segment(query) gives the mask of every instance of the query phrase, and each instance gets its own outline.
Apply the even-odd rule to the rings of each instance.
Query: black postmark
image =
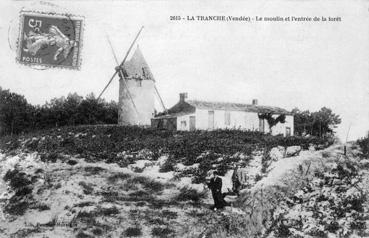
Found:
[[[25,11],[20,14],[20,32],[18,41],[17,62],[27,65],[37,65],[45,67],[58,67],[74,69],[79,69],[81,62],[81,51],[83,35],[83,18],[71,15],[29,11]]]

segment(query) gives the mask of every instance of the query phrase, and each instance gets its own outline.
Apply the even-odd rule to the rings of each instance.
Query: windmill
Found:
[[[118,115],[118,125],[132,125],[149,126],[151,123],[151,119],[154,115],[155,111],[154,102],[154,95],[157,97],[163,110],[166,110],[163,101],[155,84],[155,80],[138,46],[137,47],[130,60],[126,60],[144,27],[141,27],[126,53],[124,58],[120,64],[118,60],[111,42],[107,34],[107,39],[113,54],[116,64],[115,71],[111,78],[98,97],[98,100],[100,98],[113,80],[118,74],[119,78],[119,92]]]

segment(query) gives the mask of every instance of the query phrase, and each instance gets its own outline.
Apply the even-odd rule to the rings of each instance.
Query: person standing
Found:
[[[239,192],[240,190],[241,184],[239,176],[239,165],[236,165],[232,175],[232,191],[238,196],[239,196]]]
[[[211,178],[209,184],[208,182],[208,187],[211,189],[212,195],[214,201],[214,205],[213,209],[215,210],[223,208],[225,205],[226,207],[226,203],[223,197],[222,192],[222,179],[218,176],[218,172],[216,171],[213,172],[213,177]]]

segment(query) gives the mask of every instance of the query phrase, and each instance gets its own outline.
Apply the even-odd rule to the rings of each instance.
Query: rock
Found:
[[[180,172],[184,171],[185,169],[186,171],[187,166],[186,166],[181,163],[179,163],[174,166],[175,167],[175,171]]]
[[[160,167],[161,166],[167,161],[168,157],[166,156],[162,156],[157,160],[156,165],[158,165]]]
[[[284,158],[285,150],[285,148],[281,146],[277,146],[279,147],[275,147],[270,150],[269,154],[270,158],[274,161],[280,160],[280,159]]]
[[[201,163],[195,163],[192,165],[188,166],[189,169],[198,169],[200,164]]]
[[[75,160],[70,159],[70,160],[67,161],[68,164],[72,166],[77,164],[78,162]]]
[[[287,147],[286,152],[286,157],[289,157],[298,156],[302,149],[301,146],[289,146],[291,147]]]
[[[151,166],[154,164],[149,160],[138,160],[134,163],[136,164],[129,165],[128,167],[133,170],[142,170],[149,166]]]

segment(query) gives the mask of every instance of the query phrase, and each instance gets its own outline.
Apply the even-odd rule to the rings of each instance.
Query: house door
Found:
[[[214,111],[208,111],[208,128],[209,130],[213,130],[214,128]]]
[[[290,127],[286,127],[286,136],[291,136],[291,128]]]
[[[196,128],[196,117],[194,116],[190,116],[189,119],[190,119],[189,124],[189,129],[190,131],[194,131]]]

